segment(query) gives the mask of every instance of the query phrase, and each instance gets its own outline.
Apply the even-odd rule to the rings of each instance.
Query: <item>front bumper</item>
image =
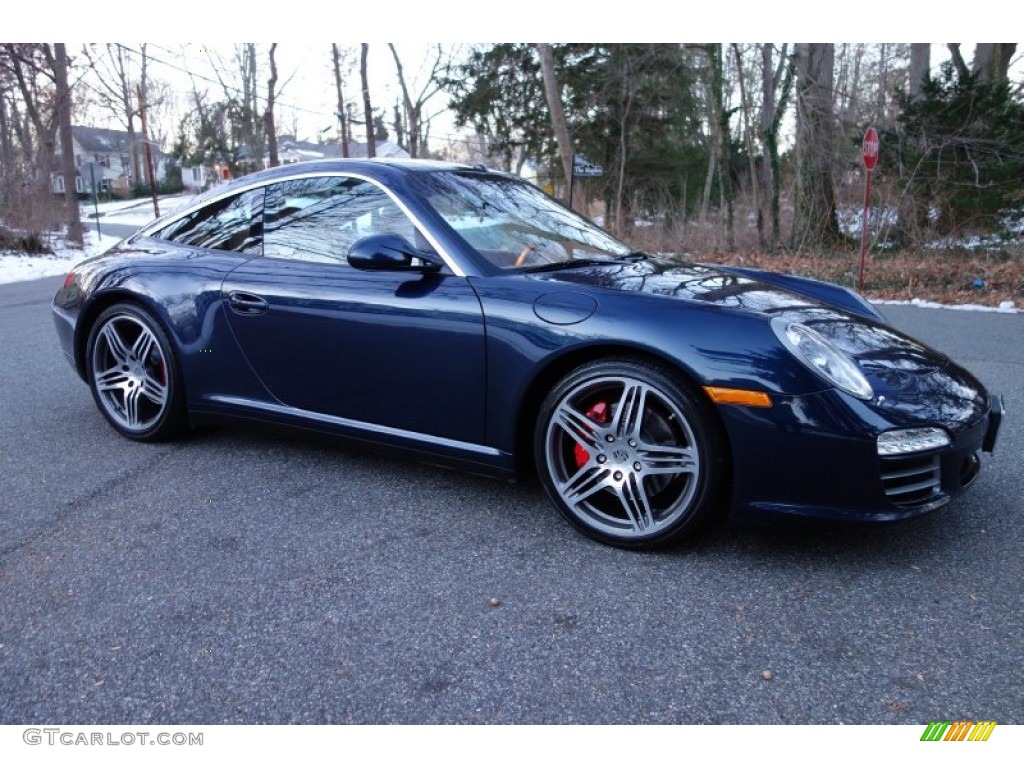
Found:
[[[952,444],[942,448],[894,457],[879,457],[875,437],[879,424],[864,424],[852,409],[845,407],[845,395],[831,391],[793,398],[778,398],[771,409],[758,409],[741,406],[724,406],[719,409],[728,432],[733,455],[732,516],[742,519],[788,516],[851,521],[892,521],[910,519],[942,507],[972,484],[981,468],[980,451],[991,452],[996,442],[1004,409],[1002,397],[988,396],[988,405],[974,422],[951,431]]]

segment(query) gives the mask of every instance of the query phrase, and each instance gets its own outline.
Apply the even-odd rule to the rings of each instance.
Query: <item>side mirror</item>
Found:
[[[347,257],[348,263],[355,268],[365,270],[399,271],[408,270],[434,271],[440,268],[440,264],[430,257],[418,251],[402,237],[396,234],[385,233],[367,236],[356,241],[351,247]],[[413,265],[413,259],[419,260],[423,264]]]

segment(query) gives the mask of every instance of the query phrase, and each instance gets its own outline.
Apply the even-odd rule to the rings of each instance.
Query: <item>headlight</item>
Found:
[[[771,324],[773,331],[786,348],[800,361],[832,385],[858,398],[866,400],[873,398],[873,391],[870,385],[854,361],[820,334],[807,326],[775,317]]]
[[[877,440],[877,448],[879,456],[891,456],[912,453],[944,447],[951,444],[950,436],[942,429],[934,427],[926,427],[895,430],[879,434]]]

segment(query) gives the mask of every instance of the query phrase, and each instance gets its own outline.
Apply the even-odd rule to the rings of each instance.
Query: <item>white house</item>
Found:
[[[75,183],[77,192],[82,193],[92,191],[91,180],[95,172],[98,191],[119,192],[130,190],[135,181],[132,177],[132,168],[127,131],[95,128],[84,126],[72,126],[72,140],[75,156],[76,178]],[[63,194],[65,189],[59,143],[52,172],[52,187],[55,194]],[[156,146],[151,143],[155,175],[158,183],[165,179],[167,156]],[[140,152],[140,167],[144,168],[145,162],[141,134],[136,134]],[[145,171],[140,181],[145,181]]]

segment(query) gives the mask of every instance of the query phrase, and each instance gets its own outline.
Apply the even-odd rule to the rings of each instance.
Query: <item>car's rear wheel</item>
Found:
[[[94,398],[102,414],[119,433],[132,439],[143,441],[163,440],[179,434],[186,424],[183,390],[180,373],[170,341],[157,320],[134,304],[121,303],[109,307],[100,314],[92,327],[87,348],[90,387]]]
[[[562,378],[542,404],[535,434],[535,459],[544,489],[567,520],[588,536],[608,544],[633,548],[672,544],[696,529],[715,507],[724,473],[724,442],[710,404],[665,368],[641,361],[607,360],[583,365]]]

